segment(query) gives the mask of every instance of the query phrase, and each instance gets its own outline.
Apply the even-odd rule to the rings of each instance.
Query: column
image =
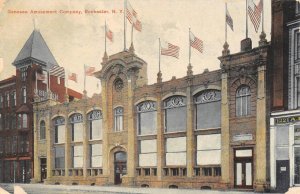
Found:
[[[133,101],[132,79],[133,81],[132,77],[134,76],[133,72],[129,72],[130,76],[130,77],[128,80],[128,108],[127,106],[128,112],[127,118],[128,116],[128,148],[127,159],[128,177],[130,178],[134,178],[135,174],[136,159],[135,155],[136,155],[135,149],[136,145],[136,141],[135,140],[136,134],[134,128]],[[130,183],[128,184],[134,184],[132,183],[134,182]]]
[[[33,110],[33,114],[34,132],[34,173],[33,182],[39,182],[40,179],[41,181],[41,172],[39,159],[38,148],[38,133],[39,129],[38,116],[38,109],[35,103]]]
[[[72,165],[71,150],[71,144],[70,146],[71,140],[71,127],[69,123],[68,113],[66,113],[65,120],[65,177],[68,177],[69,175],[69,169],[70,169]]]
[[[193,120],[193,97],[191,93],[191,88],[189,85],[187,88],[186,94],[187,92],[187,177],[192,177],[193,175],[193,170],[195,158],[194,149],[195,149],[194,140]]]
[[[157,127],[157,178],[158,180],[162,180],[162,176],[163,176],[162,172],[164,164],[165,159],[164,150],[164,137],[163,118],[162,102],[161,95],[161,85],[160,83],[157,87]]]
[[[103,170],[103,175],[105,176],[109,176],[110,171],[109,168],[109,155],[108,136],[108,131],[109,131],[108,127],[108,123],[107,106],[107,95],[106,90],[107,92],[106,86],[106,82],[103,78],[101,81],[101,85],[102,91],[101,90],[102,104],[102,112],[103,118],[102,122],[103,128],[102,135],[102,149],[103,153],[102,158],[103,156],[103,162],[102,166]]]
[[[84,178],[87,177],[87,169],[89,166],[88,162],[89,160],[89,153],[88,136],[88,126],[87,121],[88,123],[87,119],[86,110],[84,107],[83,111],[83,176]],[[85,104],[87,103],[86,101]],[[87,106],[83,106],[85,107]]]
[[[221,86],[222,84],[222,89],[221,96],[222,94],[221,105],[221,146],[222,144],[221,152],[222,150],[221,157],[221,163],[222,179],[222,183],[223,183],[228,187],[230,183],[230,140],[229,119],[229,112],[228,91],[228,73],[226,72],[222,72],[222,81]]]
[[[276,189],[276,160],[275,156],[276,146],[276,139],[275,141],[276,136],[275,129],[276,129],[274,125],[274,118],[271,118],[270,127],[270,185],[272,189]]]
[[[258,74],[257,95],[257,101],[256,108],[257,106],[256,117],[257,120],[256,125],[256,164],[255,168],[256,174],[255,182],[256,186],[255,190],[258,191],[264,191],[264,188],[266,184],[266,167],[267,169],[266,162],[266,126],[266,100],[265,75],[265,71],[266,69],[264,65],[262,65],[257,68]]]
[[[48,119],[46,121],[45,119],[46,133],[46,147],[47,165],[47,180],[52,178],[52,171],[54,167],[54,162],[53,162],[55,159],[54,150],[54,146],[53,148],[52,142],[54,142],[54,136],[51,135],[51,128],[52,124],[51,119],[50,113],[46,118]]]

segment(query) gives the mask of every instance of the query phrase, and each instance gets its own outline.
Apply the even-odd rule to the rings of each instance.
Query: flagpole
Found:
[[[225,42],[227,42],[227,21],[226,23],[227,15],[227,1],[225,4]]]
[[[123,10],[124,14],[124,52],[126,49],[126,18],[125,14],[127,7],[127,0],[124,0],[124,12]]]
[[[246,38],[248,38],[248,0],[246,0]]]
[[[84,91],[86,91],[86,65],[84,63]]]
[[[189,65],[191,62],[191,42],[190,35],[191,31],[189,27]]]
[[[106,51],[106,34],[107,30],[106,25],[106,19],[105,21],[105,35],[104,33],[105,37],[105,53]]]
[[[264,32],[264,0],[260,0],[262,1],[262,32]]]
[[[160,64],[161,58],[161,46],[160,37],[159,39],[159,72],[161,72],[161,68]]]
[[[132,22],[131,35],[131,44],[133,44],[133,22]]]

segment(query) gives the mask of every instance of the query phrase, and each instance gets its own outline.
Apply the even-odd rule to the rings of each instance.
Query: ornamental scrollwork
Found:
[[[221,99],[221,92],[217,90],[207,90],[209,91],[205,91],[195,98],[195,102],[198,103],[207,103],[211,102],[220,101]]]
[[[55,123],[53,124],[57,126],[60,125],[64,125],[65,124],[65,120],[64,117],[58,116],[60,117],[56,117],[53,121]]]
[[[70,123],[79,123],[83,122],[83,118],[82,114],[78,113],[73,114],[70,118]]]
[[[164,106],[165,104],[164,108],[172,108],[184,106],[186,105],[186,98],[182,96],[174,96],[169,98],[165,101]]]
[[[99,110],[94,110],[90,112],[88,116],[88,120],[98,120],[102,119],[102,112]]]
[[[141,103],[137,106],[138,113],[139,112],[144,112],[155,111],[156,109],[156,103],[152,101],[146,101]]]

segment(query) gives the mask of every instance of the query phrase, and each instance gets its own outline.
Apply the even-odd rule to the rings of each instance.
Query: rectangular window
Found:
[[[5,129],[8,130],[10,129],[10,115],[5,115]]]
[[[13,154],[17,153],[17,136],[13,136],[12,148],[12,152]]]
[[[198,135],[197,138],[197,165],[217,165],[221,164],[221,135],[219,134],[212,134],[208,135]]]
[[[18,114],[17,119],[17,128],[20,129],[27,129],[28,127],[28,115],[26,114]]]
[[[186,108],[185,106],[183,107],[179,107],[167,109],[165,111],[165,131],[168,132],[186,131]]]
[[[55,147],[55,168],[57,169],[61,169],[65,167],[65,147],[63,146],[59,146]]]
[[[102,144],[90,144],[90,167],[93,168],[98,167],[102,167]]]
[[[3,108],[3,97],[4,96],[0,95],[0,108]]]
[[[102,119],[97,119],[99,120],[91,120],[89,121],[90,135],[90,140],[101,140],[102,138]]]
[[[22,99],[21,99],[23,104],[27,103],[27,94],[26,87],[23,87],[21,90]]]
[[[73,168],[82,168],[83,166],[83,146],[81,145],[75,145],[77,146],[72,146],[72,150],[73,162]]]
[[[27,67],[22,67],[24,68],[20,68],[21,76],[21,81],[25,81],[27,77]]]
[[[4,149],[5,141],[3,140],[6,140],[2,137],[0,137],[0,155],[4,153]]]
[[[19,136],[19,138],[20,139],[19,142],[20,142],[19,145],[19,152],[22,153],[28,153],[29,151],[29,143],[28,136],[26,135],[23,135]]]
[[[64,143],[65,141],[65,125],[57,125],[59,126],[55,126],[55,143]]]
[[[157,140],[155,139],[151,139],[153,140],[143,140],[139,141],[139,166],[142,167],[150,167],[157,166]]]
[[[118,132],[123,131],[123,113],[124,111],[122,107],[118,107],[114,109],[114,128],[115,132]]]
[[[71,124],[72,126],[72,141],[75,142],[79,142],[83,140],[83,123],[75,123]]]
[[[300,59],[300,33],[298,29],[295,33],[295,60],[296,60]]]
[[[16,106],[16,91],[13,91],[11,94],[11,106],[14,107]]]
[[[10,95],[11,94],[7,93],[5,95],[5,107],[9,107],[10,103]]]
[[[212,176],[212,168],[202,168],[202,175],[205,176]]]
[[[166,165],[174,166],[177,165],[185,166],[186,164],[186,137],[177,137],[175,138],[167,138],[166,141]]]

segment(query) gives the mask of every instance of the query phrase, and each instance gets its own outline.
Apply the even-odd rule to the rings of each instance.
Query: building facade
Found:
[[[56,61],[44,40],[39,31],[34,30],[17,56],[13,64],[16,68],[16,75],[4,80],[0,81],[0,182],[17,182],[28,183],[33,175],[33,110],[32,103],[37,95],[42,99],[52,98],[63,103],[65,97],[64,93],[65,89],[64,82],[64,77],[56,77],[52,75],[50,76],[46,73],[54,66],[58,66]],[[70,90],[71,95],[79,99],[82,95],[74,91]],[[45,79],[39,81],[36,76],[38,74],[43,75]],[[48,84],[50,79],[51,85]]]
[[[299,31],[300,23],[300,5],[298,1],[274,1],[272,7],[272,15],[274,23],[273,26],[273,31],[277,36],[272,37],[273,55],[274,65],[277,64],[273,70],[279,77],[282,77],[281,81],[284,85],[284,94],[282,91],[273,89],[273,101],[270,122],[270,174],[271,188],[278,191],[284,191],[291,187],[300,185],[300,160],[299,123],[300,113],[299,106],[300,102],[299,97],[300,86],[299,77],[300,35]],[[275,23],[276,19],[280,19],[280,23]],[[277,52],[281,54],[275,57]],[[282,97],[278,99],[278,93]],[[279,80],[275,78],[275,74],[273,80]],[[275,68],[279,66],[282,68]]]
[[[241,52],[234,54],[229,54],[228,43],[224,45],[223,55],[219,58],[221,63],[221,69],[214,71],[205,71],[201,74],[193,75],[191,63],[188,65],[187,76],[178,79],[174,77],[168,81],[162,82],[162,75],[160,71],[157,76],[157,84],[147,85],[147,63],[135,54],[132,44],[130,49],[110,56],[104,55],[101,70],[94,75],[101,80],[102,91],[100,95],[95,95],[91,98],[85,97],[77,101],[60,103],[52,99],[42,100],[36,98],[33,106],[34,112],[34,182],[44,181],[48,184],[75,184],[104,185],[119,184],[146,187],[193,188],[207,188],[220,189],[243,188],[263,191],[269,188],[267,164],[267,115],[266,70],[268,63],[269,45],[262,35],[259,47],[252,49],[251,39],[242,40]]]

